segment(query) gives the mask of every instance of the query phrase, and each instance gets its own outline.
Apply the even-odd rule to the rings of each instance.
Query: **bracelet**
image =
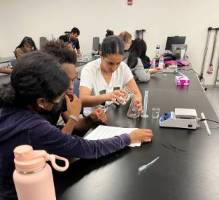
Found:
[[[77,122],[79,121],[79,117],[78,117],[74,115],[69,115],[69,119],[71,119]]]

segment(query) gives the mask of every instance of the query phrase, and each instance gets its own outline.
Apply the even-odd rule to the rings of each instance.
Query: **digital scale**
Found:
[[[176,108],[175,107],[175,111],[167,112],[160,116],[159,123],[160,127],[170,127],[177,128],[192,129],[196,129],[199,127],[197,113],[195,109]]]

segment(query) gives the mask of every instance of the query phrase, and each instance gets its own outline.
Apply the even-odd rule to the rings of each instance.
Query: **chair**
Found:
[[[40,46],[40,50],[42,50],[45,45],[48,41],[49,40],[45,37],[40,37],[39,42]]]
[[[92,55],[98,55],[99,54],[100,46],[100,38],[98,37],[93,37],[92,51]]]

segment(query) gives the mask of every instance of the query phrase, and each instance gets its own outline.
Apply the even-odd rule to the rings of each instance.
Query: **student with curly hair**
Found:
[[[122,149],[132,143],[147,141],[151,141],[152,135],[151,130],[143,129],[134,130],[131,134],[123,134],[109,139],[89,141],[74,135],[64,134],[56,127],[51,124],[38,113],[43,112],[51,112],[65,97],[68,113],[73,116],[70,120],[75,121],[80,112],[80,107],[72,107],[70,101],[69,97],[65,95],[69,85],[69,78],[54,57],[48,54],[40,52],[33,52],[26,55],[19,60],[11,75],[11,82],[0,89],[0,176],[0,199],[17,199],[12,176],[14,169],[14,158],[13,151],[15,147],[26,144],[30,145],[35,149],[46,150],[49,154],[54,154],[68,158],[78,157],[87,159],[96,158],[109,154]]]
[[[75,66],[77,58],[76,53],[69,50],[64,47],[63,42],[54,40],[47,42],[43,49],[43,51],[55,57],[61,65],[61,67],[65,72],[67,75],[69,79],[69,87],[67,91],[68,96],[72,99],[71,105],[74,107],[81,107],[81,102],[79,101],[77,96],[72,96],[75,94],[79,95],[78,94],[79,86],[79,80],[77,80],[77,77],[76,66]],[[66,107],[65,102],[62,102],[53,113],[47,114],[42,115],[54,125],[57,125],[58,120],[60,116],[61,115],[66,125],[62,128],[62,132],[71,132],[74,130],[78,131],[81,135],[83,130],[83,135],[89,128],[90,128],[97,123],[106,123],[107,119],[106,115],[103,109],[97,109],[92,112],[89,116],[83,118],[79,118],[77,123],[71,124],[73,120],[69,120],[69,115],[67,111],[66,113]],[[68,124],[70,124],[69,128]]]

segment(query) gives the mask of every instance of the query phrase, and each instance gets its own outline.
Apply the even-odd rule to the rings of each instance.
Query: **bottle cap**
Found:
[[[14,157],[15,166],[16,170],[21,173],[32,173],[40,170],[46,165],[46,161],[50,160],[52,164],[53,167],[58,171],[64,171],[68,168],[69,164],[68,160],[64,158],[54,155],[49,155],[46,151],[42,150],[33,150],[33,148],[29,145],[22,145],[17,147],[14,149],[14,153],[15,159]],[[58,166],[55,161],[57,159],[62,160],[65,162],[65,166],[63,167]]]

